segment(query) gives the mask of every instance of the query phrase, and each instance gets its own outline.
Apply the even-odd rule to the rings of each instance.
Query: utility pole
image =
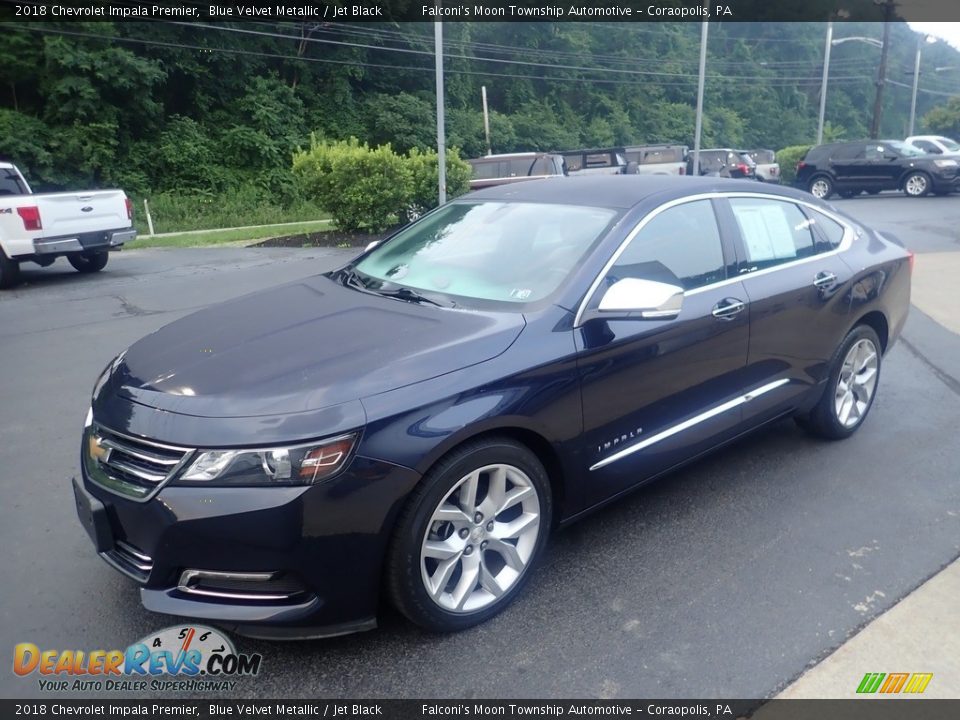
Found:
[[[889,46],[890,24],[895,6],[894,0],[887,0],[884,4],[884,29],[880,62],[870,135],[872,139],[879,139],[883,102],[883,96],[886,79],[886,65]]]

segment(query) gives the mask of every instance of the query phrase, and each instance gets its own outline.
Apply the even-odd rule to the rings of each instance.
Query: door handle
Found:
[[[712,310],[712,314],[715,318],[729,320],[734,318],[745,309],[746,305],[743,301],[735,298],[725,298],[716,304]]]
[[[823,271],[816,274],[813,283],[814,287],[823,288],[830,287],[836,283],[837,277],[834,273],[827,271]]]

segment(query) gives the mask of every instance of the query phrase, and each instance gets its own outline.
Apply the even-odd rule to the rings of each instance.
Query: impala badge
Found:
[[[615,448],[621,444],[630,440],[638,438],[642,433],[642,427],[638,427],[601,444],[597,445],[597,452],[600,453]]]

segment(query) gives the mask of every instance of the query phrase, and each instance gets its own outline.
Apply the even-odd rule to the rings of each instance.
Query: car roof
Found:
[[[811,195],[790,188],[756,183],[740,179],[730,179],[711,177],[620,175],[595,175],[575,177],[553,177],[535,181],[501,185],[475,191],[460,197],[457,201],[488,200],[499,200],[511,202],[530,202],[629,209],[653,197],[663,201],[704,193],[718,192],[723,193],[754,192],[810,201]]]

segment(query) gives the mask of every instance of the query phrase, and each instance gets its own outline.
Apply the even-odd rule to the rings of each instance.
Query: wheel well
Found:
[[[515,427],[501,427],[488,430],[466,438],[444,453],[444,457],[464,443],[488,437],[506,437],[525,446],[534,453],[543,465],[547,473],[553,495],[554,523],[562,516],[566,498],[566,478],[559,457],[551,444],[541,435],[534,431],[525,428]],[[431,467],[441,460],[439,458]]]
[[[887,320],[881,311],[871,311],[858,320],[855,326],[862,325],[866,325],[872,328],[876,332],[881,343],[881,352],[885,352],[888,344],[889,328]]]

